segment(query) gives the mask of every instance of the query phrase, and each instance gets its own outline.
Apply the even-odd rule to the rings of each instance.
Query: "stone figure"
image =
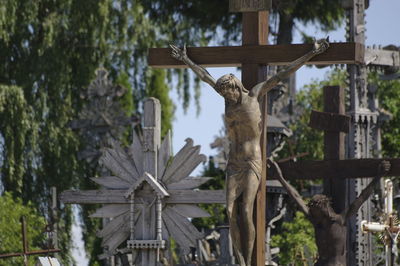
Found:
[[[335,213],[331,205],[329,198],[325,195],[320,194],[314,195],[308,204],[306,204],[296,189],[289,184],[284,178],[281,170],[276,162],[270,161],[270,166],[274,167],[278,174],[278,179],[286,189],[288,193],[295,201],[299,206],[301,211],[305,214],[313,225],[315,230],[315,235],[318,252],[318,259],[315,266],[346,266],[346,254],[347,224],[348,219],[356,214],[358,210],[369,197],[373,193],[374,187],[379,182],[380,178],[388,173],[391,166],[390,162],[383,160],[378,167],[378,174],[351,204],[350,206],[341,213]]]
[[[181,49],[171,44],[173,57],[183,62],[191,68],[201,80],[209,84],[219,94],[225,98],[225,114],[226,124],[230,146],[226,172],[227,210],[230,227],[230,233],[238,262],[241,266],[251,265],[251,261],[255,237],[255,227],[253,223],[253,210],[255,198],[261,177],[262,163],[260,143],[261,129],[261,119],[260,102],[265,94],[298,69],[314,56],[324,52],[329,46],[328,39],[322,39],[315,42],[313,48],[307,53],[293,62],[283,70],[271,78],[254,86],[251,90],[244,88],[242,82],[232,74],[226,74],[216,81],[204,68],[194,63],[186,54],[186,47]]]

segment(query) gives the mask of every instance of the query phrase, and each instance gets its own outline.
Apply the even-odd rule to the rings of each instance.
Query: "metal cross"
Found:
[[[388,178],[385,182],[385,211],[383,217],[384,218],[382,223],[376,222],[369,222],[365,221],[365,220],[361,222],[361,228],[363,233],[371,232],[372,233],[376,232],[383,233],[383,239],[385,247],[386,262],[385,265],[390,266],[394,265],[394,260],[397,255],[397,241],[400,231],[400,227],[397,223],[397,217],[393,210],[393,182]],[[394,254],[396,256],[391,256]]]
[[[18,257],[22,256],[24,259],[24,266],[28,266],[28,256],[35,255],[47,254],[52,253],[56,253],[62,251],[59,249],[37,250],[33,251],[29,251],[27,236],[27,234],[26,221],[25,216],[22,216],[20,220],[21,222],[22,243],[23,248],[23,252],[0,254],[0,259],[14,257]]]

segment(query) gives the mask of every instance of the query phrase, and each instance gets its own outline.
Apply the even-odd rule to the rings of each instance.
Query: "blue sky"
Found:
[[[176,104],[177,108],[173,125],[173,149],[175,154],[185,144],[184,140],[188,137],[193,138],[195,145],[201,145],[201,152],[208,157],[214,155],[215,151],[211,149],[209,145],[219,133],[222,127],[222,116],[224,109],[224,100],[206,84],[202,84],[201,96],[200,100],[201,108],[200,116],[196,116],[196,109],[192,100],[191,108],[185,114],[178,100],[178,96],[173,89],[170,95]],[[400,47],[400,0],[371,0],[370,5],[366,13],[366,45],[382,45],[395,44]],[[300,89],[314,79],[322,80],[330,68],[320,69],[313,67],[302,67],[297,73],[297,89]],[[317,38],[322,38],[329,35],[331,41],[345,41],[344,22],[342,27],[336,31],[327,33],[319,31],[315,25],[300,25],[299,29]],[[234,68],[208,68],[208,70],[214,78],[218,78],[224,74],[229,73],[233,73],[240,78],[240,73]],[[294,31],[294,43],[300,43],[301,39],[299,31]],[[203,166],[199,166],[193,174],[198,175]]]

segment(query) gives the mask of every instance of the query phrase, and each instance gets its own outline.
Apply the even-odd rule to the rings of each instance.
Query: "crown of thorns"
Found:
[[[330,205],[331,201],[331,199],[324,195],[316,195],[312,197],[312,198],[307,205],[310,207],[321,207]]]

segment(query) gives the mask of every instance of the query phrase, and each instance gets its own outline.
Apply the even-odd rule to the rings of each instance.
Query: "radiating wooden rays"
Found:
[[[158,182],[165,188],[170,196],[163,199],[162,222],[162,229],[163,239],[168,240],[170,236],[175,239],[182,249],[188,253],[190,247],[196,246],[196,240],[203,235],[191,224],[188,218],[203,217],[209,217],[208,213],[195,205],[199,203],[225,203],[225,196],[223,191],[192,191],[196,188],[210,179],[205,177],[198,178],[189,176],[192,171],[201,163],[205,161],[206,157],[200,153],[200,146],[193,146],[193,140],[188,138],[185,145],[175,156],[171,157],[171,150],[170,135],[168,135],[160,145],[157,156],[158,160],[157,169]],[[61,194],[61,200],[65,203],[75,203],[86,204],[101,203],[106,204],[91,215],[91,217],[112,219],[97,235],[103,238],[102,245],[108,249],[108,253],[101,257],[113,255],[117,249],[130,235],[129,221],[130,217],[130,209],[129,200],[123,196],[145,173],[143,166],[143,142],[134,132],[132,144],[126,149],[122,148],[117,141],[112,141],[110,148],[104,149],[100,162],[112,172],[112,176],[90,178],[105,189],[92,191],[66,191]],[[144,208],[148,208],[149,198],[154,196],[138,189],[135,194],[135,239],[146,239],[145,232],[141,229],[146,221],[150,223],[156,223],[152,213],[146,218],[142,217]]]

